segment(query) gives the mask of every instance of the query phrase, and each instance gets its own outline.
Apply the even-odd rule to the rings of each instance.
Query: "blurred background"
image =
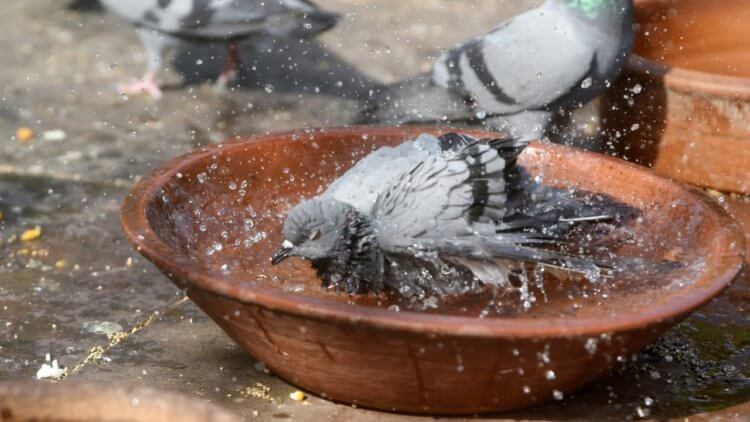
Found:
[[[131,24],[103,10],[95,0],[72,1],[4,2],[1,16],[6,35],[0,40],[4,65],[0,72],[2,95],[0,102],[1,138],[12,139],[18,127],[28,127],[36,134],[32,142],[3,142],[0,146],[1,165],[14,167],[30,173],[62,173],[70,177],[125,182],[166,159],[202,145],[240,135],[291,128],[346,125],[357,118],[360,101],[375,84],[393,81],[427,69],[442,49],[488,30],[504,19],[540,2],[523,0],[442,1],[436,0],[402,0],[370,1],[326,0],[317,2],[321,8],[342,14],[341,22],[331,30],[304,43],[281,38],[259,37],[241,46],[242,66],[236,87],[218,95],[211,86],[221,69],[226,49],[203,45],[177,52],[173,65],[164,65],[165,96],[158,102],[146,96],[125,97],[116,94],[117,84],[142,74],[146,56]],[[64,130],[65,140],[44,141],[43,133],[52,130]]]
[[[202,45],[180,50],[164,69],[165,95],[158,101],[145,95],[118,95],[116,85],[142,73],[147,59],[131,24],[103,10],[96,0],[7,0],[0,3],[0,259],[0,381],[32,379],[49,354],[67,369],[64,381],[73,380],[138,383],[195,395],[228,408],[247,418],[348,421],[419,419],[358,409],[313,397],[298,403],[288,397],[296,388],[277,378],[236,345],[145,260],[132,250],[120,232],[118,214],[120,202],[133,182],[168,159],[204,145],[253,134],[302,127],[341,126],[355,122],[370,92],[379,86],[428,69],[440,51],[473,35],[484,33],[508,17],[542,3],[535,0],[316,0],[320,8],[341,14],[340,24],[318,37],[302,42],[262,35],[241,45],[242,66],[237,82],[221,92],[213,85],[225,59],[226,49]],[[646,417],[682,417],[712,410],[724,411],[719,417],[742,417],[735,407],[750,399],[750,338],[747,333],[748,289],[746,282],[723,296],[630,362],[625,362],[601,382],[567,399],[506,417],[619,420]],[[572,129],[589,137],[598,126],[596,103],[579,113]]]

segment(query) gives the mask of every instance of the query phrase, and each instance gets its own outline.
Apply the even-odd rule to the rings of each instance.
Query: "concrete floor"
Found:
[[[48,352],[69,370],[65,379],[143,384],[199,396],[249,418],[270,419],[355,421],[420,419],[353,408],[313,397],[299,403],[287,399],[294,387],[268,373],[255,360],[239,348],[126,243],[119,229],[118,204],[135,179],[169,158],[202,145],[236,136],[296,127],[347,124],[356,117],[360,97],[377,82],[390,81],[427,68],[431,58],[444,47],[492,27],[497,22],[538,2],[523,0],[319,0],[320,5],[346,15],[341,25],[308,46],[268,39],[242,50],[247,68],[239,87],[219,94],[205,81],[221,62],[221,53],[205,46],[180,55],[166,80],[178,85],[184,76],[188,84],[167,90],[161,102],[142,97],[125,98],[115,94],[116,83],[142,72],[143,56],[133,30],[114,17],[101,13],[70,10],[59,0],[0,2],[0,52],[0,213],[0,380],[32,379]],[[750,415],[750,340],[745,333],[750,327],[750,281],[746,279],[670,333],[634,363],[625,364],[597,384],[565,400],[502,418],[561,419],[593,418],[618,420],[648,413],[657,417],[684,417],[712,409],[720,416]],[[42,230],[40,239],[22,243],[17,235],[38,224]],[[18,127],[32,128],[35,137],[25,143],[14,137]],[[44,131],[63,130],[65,139],[53,139]],[[643,404],[646,397],[654,398],[654,406]]]

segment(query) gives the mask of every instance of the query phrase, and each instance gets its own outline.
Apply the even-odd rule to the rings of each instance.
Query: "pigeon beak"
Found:
[[[272,265],[276,265],[280,263],[290,256],[293,250],[293,244],[290,242],[285,240],[280,249],[275,253],[271,259]]]

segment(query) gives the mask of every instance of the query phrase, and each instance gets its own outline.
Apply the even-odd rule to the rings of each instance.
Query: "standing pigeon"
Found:
[[[339,15],[323,11],[307,0],[100,0],[108,9],[133,23],[146,51],[148,63],[145,75],[140,80],[119,87],[120,93],[129,94],[145,92],[156,98],[162,95],[157,79],[164,55],[170,49],[178,47],[186,42],[212,42],[229,44],[229,50],[225,67],[217,81],[219,85],[224,85],[236,76],[239,61],[237,43],[260,33],[295,38],[309,38],[332,27],[338,21]]]
[[[486,119],[485,124],[495,129],[507,130],[514,135],[530,139],[539,139],[545,134],[555,113],[569,111],[586,103],[600,94],[620,73],[631,51],[634,36],[632,0],[546,0],[541,6],[505,21],[487,34],[473,38],[445,52],[434,62],[431,73],[420,74],[394,84],[373,95],[372,106],[363,116],[363,120],[393,123],[404,123],[449,120]]]
[[[325,285],[352,293],[380,291],[386,288],[406,293],[463,291],[475,285],[474,281],[500,286],[508,286],[510,274],[522,269],[516,263],[524,262],[589,274],[599,274],[603,264],[581,256],[549,249],[574,227],[582,223],[614,220],[627,214],[629,208],[601,195],[584,196],[565,190],[551,188],[534,180],[516,161],[525,144],[513,138],[477,140],[468,136],[452,133],[436,138],[427,134],[394,148],[384,147],[372,152],[330,185],[324,193],[293,207],[285,221],[283,230],[286,241],[272,259],[274,265],[292,255],[310,260]]]

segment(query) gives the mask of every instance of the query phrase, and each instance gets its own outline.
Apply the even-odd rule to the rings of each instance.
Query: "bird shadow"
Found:
[[[377,89],[380,84],[316,40],[298,40],[267,36],[257,36],[239,45],[241,64],[233,87],[250,90],[263,89],[268,92],[320,94],[354,100],[366,98],[370,90]],[[216,79],[224,65],[228,49],[224,44],[205,43],[188,45],[178,51],[173,62],[174,68],[183,79],[181,86],[201,84]]]
[[[104,11],[104,9],[99,0],[72,0],[67,6],[68,10],[76,11],[80,13],[100,13]]]

